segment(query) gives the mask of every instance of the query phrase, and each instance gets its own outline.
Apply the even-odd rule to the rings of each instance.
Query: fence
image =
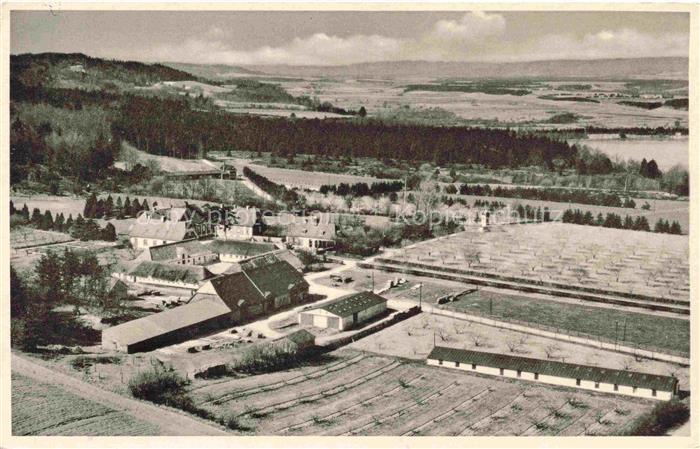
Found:
[[[360,339],[384,329],[392,325],[416,315],[421,312],[421,307],[415,306],[405,311],[395,313],[390,319],[377,323],[376,325],[370,326],[352,335],[333,340],[322,346],[330,351],[334,350]]]
[[[594,347],[628,354],[649,359],[675,363],[686,366],[690,366],[690,360],[685,353],[669,350],[660,350],[656,348],[624,345],[614,340],[603,337],[593,337],[587,334],[565,330],[558,328],[499,317],[498,320],[483,315],[472,313],[468,314],[446,309],[441,307],[429,306],[432,313],[439,315],[475,322],[489,326],[521,332]]]
[[[472,277],[467,274],[462,274],[452,270],[455,274],[448,273],[429,265],[424,268],[411,268],[410,265],[423,265],[421,264],[409,264],[390,260],[391,265],[385,265],[373,263],[358,263],[359,268],[378,269],[390,272],[396,272],[420,276],[424,276],[473,284],[522,291],[532,293],[538,293],[578,299],[587,301],[642,308],[653,310],[671,312],[686,315],[691,314],[687,304],[683,306],[667,305],[647,302],[643,300],[636,300],[603,296],[572,290],[555,289],[531,284],[522,284],[496,279],[494,275],[489,278],[479,277]]]

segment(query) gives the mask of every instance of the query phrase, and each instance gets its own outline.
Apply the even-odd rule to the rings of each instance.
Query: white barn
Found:
[[[334,301],[317,308],[303,311],[299,313],[298,318],[300,325],[312,326],[322,328],[328,328],[341,331],[349,329],[360,323],[371,319],[385,312],[387,308],[387,303],[386,299],[370,291],[367,291],[344,296]]]
[[[471,372],[538,382],[555,385],[608,393],[632,396],[650,399],[671,400],[678,393],[678,380],[674,377],[576,364],[546,360],[436,346],[427,357],[427,365],[439,366]]]

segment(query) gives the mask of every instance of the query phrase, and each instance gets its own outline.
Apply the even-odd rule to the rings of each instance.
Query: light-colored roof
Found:
[[[163,334],[181,329],[230,313],[230,310],[223,301],[216,297],[213,297],[194,302],[118,325],[104,330],[103,333],[108,333],[110,337],[122,344],[129,345],[147,340]]]
[[[258,208],[252,207],[247,208],[245,207],[239,207],[230,212],[229,221],[231,225],[243,226],[252,227],[257,223],[260,212]]]
[[[154,210],[150,212],[150,218],[153,220],[157,220],[163,218],[170,221],[176,222],[181,221],[185,221],[188,219],[187,212],[187,208],[183,207],[168,207]]]
[[[129,235],[132,237],[146,238],[170,241],[178,241],[186,239],[188,235],[187,222],[178,222],[168,221],[162,222],[150,221],[147,223],[139,223],[138,221],[130,228]]]
[[[370,291],[365,291],[344,296],[330,303],[323,305],[319,308],[340,317],[345,317],[377,305],[379,304],[386,303],[386,299]]]
[[[518,370],[546,375],[628,386],[668,391],[673,391],[677,382],[676,378],[667,376],[568,363],[500,354],[435,346],[428,356],[428,359],[449,361],[512,370]]]
[[[197,283],[207,279],[213,276],[205,267],[197,265],[168,264],[164,263],[144,261],[137,266],[128,274],[140,277],[150,277],[174,282]]]

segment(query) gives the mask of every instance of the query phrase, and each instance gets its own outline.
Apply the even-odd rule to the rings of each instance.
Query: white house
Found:
[[[257,208],[251,207],[240,207],[231,212],[227,218],[226,223],[218,225],[216,229],[216,238],[224,240],[251,240],[255,234],[259,234],[261,229],[260,212]]]
[[[336,227],[335,223],[325,223],[321,222],[316,219],[311,219],[304,223],[293,224],[288,227],[287,232],[287,241],[295,248],[306,251],[315,252],[335,246],[336,234]]]
[[[299,313],[298,318],[299,324],[323,328],[328,328],[341,331],[349,329],[360,323],[367,321],[385,312],[387,307],[387,301],[382,297],[369,291],[351,294],[341,297],[334,301],[317,308],[303,311]]]
[[[496,376],[519,379],[587,390],[661,400],[670,400],[678,393],[678,381],[675,377],[575,364],[555,361],[536,359],[493,353],[483,352],[435,346],[427,358],[427,364],[431,365]]]
[[[210,250],[218,255],[220,262],[236,262],[279,250],[276,245],[269,243],[260,243],[244,241],[218,240],[214,240],[209,246]]]

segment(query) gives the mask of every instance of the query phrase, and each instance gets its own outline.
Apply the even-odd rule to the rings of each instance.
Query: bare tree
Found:
[[[485,341],[480,335],[476,334],[474,335],[473,335],[471,339],[475,347],[479,347],[485,344]]]
[[[519,342],[513,339],[510,339],[506,341],[506,345],[511,353],[514,353],[519,352],[520,348]]]
[[[466,263],[467,263],[469,268],[475,263],[479,263],[480,261],[481,252],[475,247],[469,246],[463,249],[462,254]]]
[[[559,345],[554,344],[553,345],[549,345],[544,348],[545,352],[546,355],[548,359],[556,358],[556,354],[560,349]]]

